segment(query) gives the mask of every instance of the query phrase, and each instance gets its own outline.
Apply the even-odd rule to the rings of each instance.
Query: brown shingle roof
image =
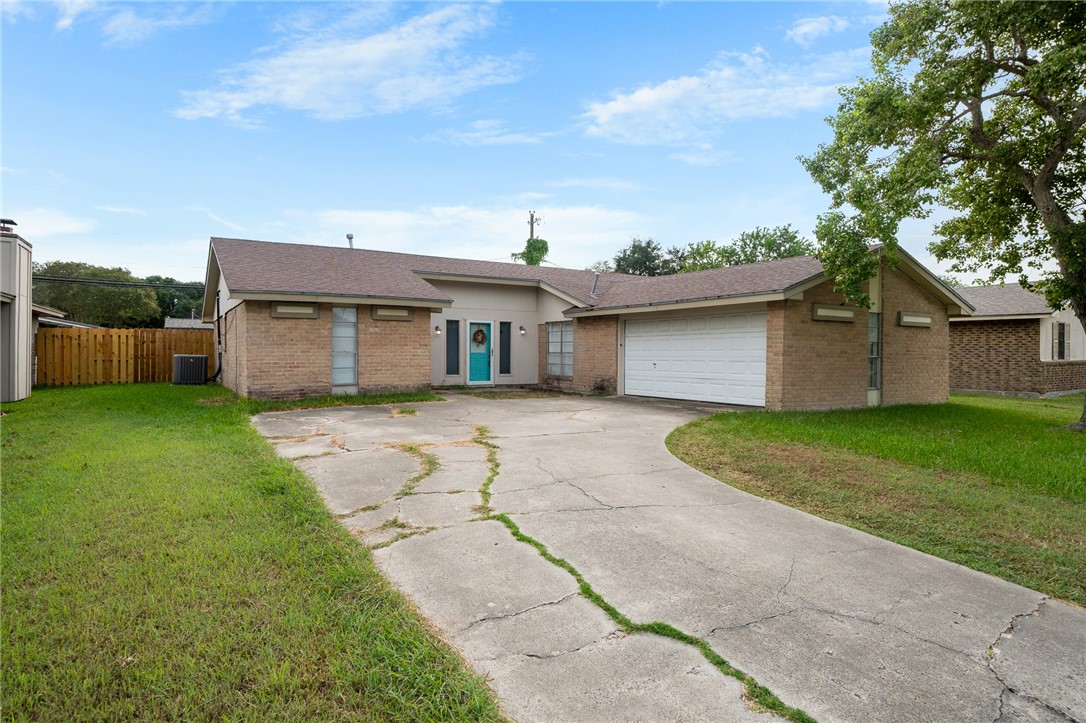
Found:
[[[975,307],[974,317],[991,316],[1036,315],[1048,315],[1053,311],[1042,296],[1026,290],[1016,283],[1009,283],[1002,285],[958,288],[957,292]]]
[[[782,292],[822,273],[821,263],[809,256],[663,277],[642,277],[614,273],[602,274],[597,282],[595,273],[591,271],[355,249],[222,238],[212,238],[212,245],[224,279],[230,291],[390,298],[427,301],[451,301],[422,277],[426,275],[448,275],[541,282],[578,301],[581,309],[603,309],[662,304]],[[590,295],[595,282],[596,296]]]

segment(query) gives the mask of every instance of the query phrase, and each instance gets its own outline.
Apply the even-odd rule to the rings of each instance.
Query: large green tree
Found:
[[[889,262],[894,263],[899,223],[906,218],[925,218],[938,206],[949,209],[953,217],[938,224],[931,252],[956,272],[986,271],[994,283],[1012,275],[1044,294],[1054,309],[1068,304],[1086,329],[1086,2],[965,2],[961,0],[920,0],[890,4],[888,20],[871,34],[873,75],[844,90],[838,113],[829,120],[835,138],[801,162],[832,199],[832,209],[819,218],[816,233],[824,266],[845,296],[864,305],[869,302],[862,285],[875,273],[879,260],[868,252],[868,243],[883,243]],[[1085,410],[1077,428],[1086,428]]]
[[[198,282],[192,282],[192,288],[154,288],[159,310],[159,314],[153,325],[159,328],[163,327],[167,317],[188,319],[193,317],[193,313],[201,311],[204,294],[204,286]],[[165,276],[153,275],[145,278],[146,282],[157,284],[179,285],[183,283],[171,277]]]
[[[628,246],[619,251],[614,258],[614,270],[619,273],[646,276],[658,276],[664,274],[664,255],[659,243],[650,238],[643,241],[638,238],[633,238]]]
[[[719,244],[709,240],[690,244],[687,248],[680,271],[688,272],[729,266],[733,266],[814,254],[817,248],[811,241],[802,237],[789,225],[773,227],[757,227],[752,231],[742,233],[729,244]]]
[[[153,326],[160,317],[160,310],[155,293],[148,288],[45,281],[35,280],[33,284],[34,303],[47,305],[65,311],[72,320],[106,327],[121,328]],[[102,267],[79,262],[55,261],[33,264],[33,274],[76,279],[88,279],[121,282],[140,282],[127,269]]]

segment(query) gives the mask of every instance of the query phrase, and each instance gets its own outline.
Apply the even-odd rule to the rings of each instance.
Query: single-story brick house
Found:
[[[885,268],[871,283],[872,310],[847,305],[825,277],[818,259],[802,257],[672,276],[649,277],[344,248],[213,238],[210,245],[203,320],[216,323],[222,344],[221,383],[245,396],[269,398],[466,385],[542,385],[562,389],[705,401],[783,409],[815,409],[945,401],[948,395],[948,319],[972,311],[965,301],[904,252],[896,269]]]
[[[1071,309],[1053,311],[1042,296],[1028,291],[1015,282],[1003,285],[962,288],[956,291],[976,308],[972,317],[952,318],[950,330],[950,383],[953,390],[1035,395],[1068,393],[1086,389],[1086,333]]]

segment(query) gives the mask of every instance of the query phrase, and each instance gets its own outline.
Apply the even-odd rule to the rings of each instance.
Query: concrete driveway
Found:
[[[479,441],[480,425],[489,429],[500,467],[490,487],[492,511],[508,514],[520,530],[575,567],[602,598],[636,622],[662,621],[708,642],[714,651],[784,700],[822,721],[1086,721],[1086,611],[1024,588],[744,493],[693,470],[670,455],[662,442],[669,431],[709,410],[692,405],[613,398],[551,398],[494,400],[452,394],[447,402],[410,405],[418,414],[398,417],[392,408],[350,408],[263,414],[252,423],[316,482],[332,511],[370,547],[382,569],[490,681],[508,714],[519,721],[626,720],[767,720],[766,714],[750,711],[740,682],[721,673],[692,645],[648,633],[623,634],[602,610],[579,593],[577,582],[494,519],[479,521],[480,490],[493,470]],[[423,455],[432,454],[439,466],[433,474],[416,481]]]

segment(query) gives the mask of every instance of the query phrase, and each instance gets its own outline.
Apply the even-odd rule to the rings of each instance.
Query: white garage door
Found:
[[[625,337],[624,385],[626,394],[633,395],[761,406],[765,404],[766,314],[762,312],[676,319],[632,320],[626,322]]]

